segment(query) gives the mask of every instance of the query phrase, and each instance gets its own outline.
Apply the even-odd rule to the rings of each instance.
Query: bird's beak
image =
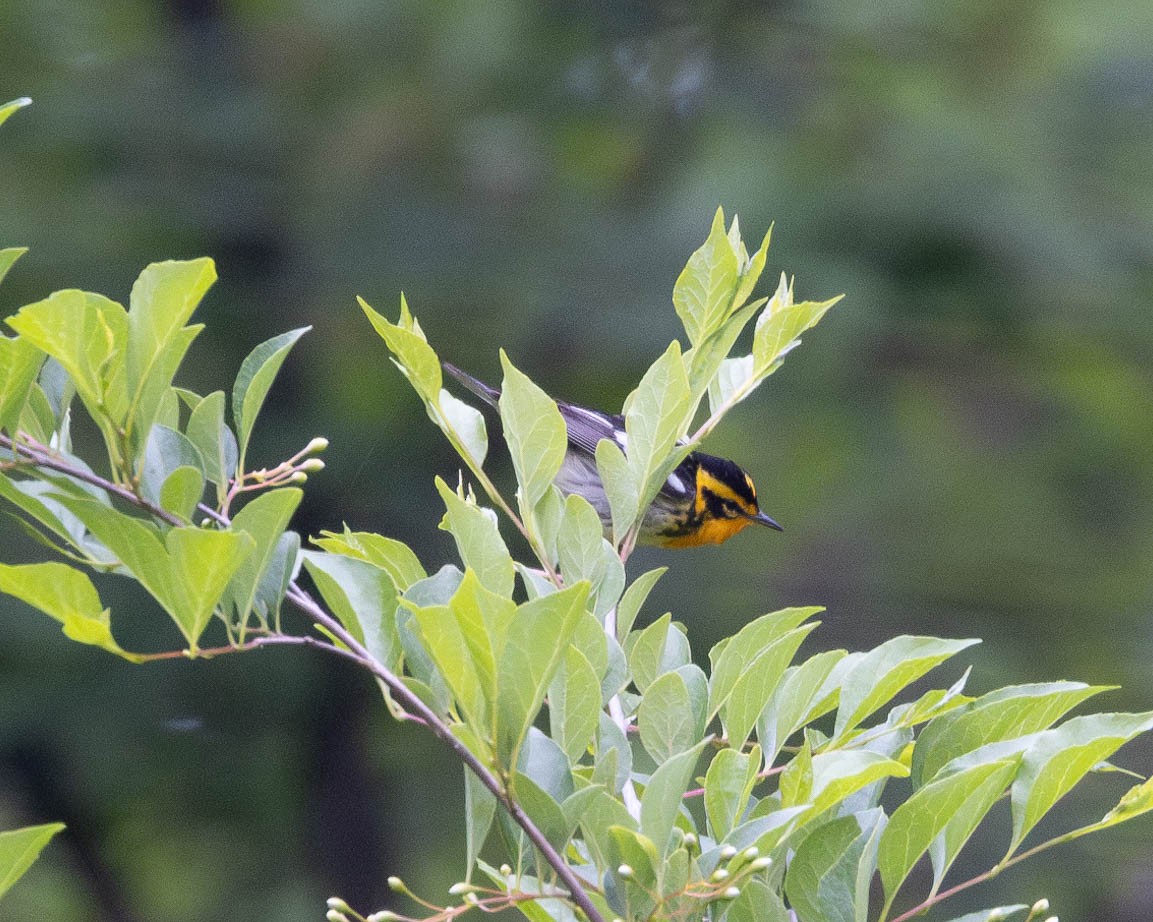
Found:
[[[750,521],[767,526],[778,531],[783,531],[782,526],[764,512],[758,512],[758,514],[746,516]]]

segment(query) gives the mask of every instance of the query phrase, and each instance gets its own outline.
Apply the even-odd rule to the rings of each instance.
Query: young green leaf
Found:
[[[725,229],[723,210],[718,208],[706,242],[693,253],[674,285],[673,302],[691,344],[695,345],[705,339],[723,323],[731,310],[739,279],[739,261]]]
[[[688,424],[691,410],[691,394],[679,343],[674,340],[668,349],[646,372],[635,391],[630,396],[625,414],[627,445],[626,453],[634,484],[638,487],[639,507],[643,509],[657,492],[668,476],[688,451],[684,446],[676,450]]]
[[[638,728],[642,744],[658,765],[697,744],[704,734],[703,713],[695,710],[686,677],[679,670],[662,674],[648,688],[642,700],[638,713]],[[684,669],[697,669],[687,665]],[[700,684],[704,685],[703,674]]]
[[[483,738],[487,737],[490,724],[490,708],[491,690],[486,690],[480,678],[470,650],[457,619],[449,606],[414,607],[406,605],[412,613],[419,630],[422,642],[452,693],[463,717]]]
[[[602,699],[599,679],[593,667],[575,642],[566,650],[564,662],[551,683],[548,696],[550,734],[572,763],[577,763],[587,750],[597,729],[601,712]]]
[[[186,428],[186,437],[199,451],[203,461],[206,478],[217,486],[219,499],[223,499],[231,479],[237,474],[238,456],[238,444],[235,436],[225,421],[225,396],[223,391],[216,391],[201,400],[192,408]]]
[[[1055,729],[1041,733],[1031,747],[1025,751],[1011,794],[1013,822],[1013,833],[1010,854],[1015,851],[1027,834],[1051,808],[1099,763],[1107,759],[1130,739],[1153,728],[1153,712],[1132,714],[1118,713],[1088,715],[1071,719]]]
[[[799,665],[788,669],[758,720],[757,735],[764,752],[767,766],[771,764],[789,737],[820,714],[815,711],[828,701],[826,712],[836,705],[832,695],[822,694],[826,681],[835,665],[846,653],[842,650],[832,650],[815,655]]]
[[[400,591],[405,591],[416,582],[425,579],[427,575],[416,554],[401,541],[373,533],[349,531],[346,527],[343,533],[324,531],[321,538],[313,539],[315,545],[332,553],[341,554],[370,562],[387,571]]]
[[[687,639],[681,627],[671,623],[671,615],[667,613],[642,631],[631,634],[627,644],[628,661],[637,690],[645,693],[658,676],[691,662],[691,654]]]
[[[471,874],[490,831],[495,814],[497,803],[495,797],[472,770],[465,766],[464,770],[465,784],[465,810],[466,860],[467,874]],[[471,730],[465,725],[457,725],[453,731],[462,734],[471,734]]]
[[[485,421],[482,413],[474,407],[457,398],[443,388],[439,395],[438,406],[444,420],[460,440],[460,446],[464,448],[472,462],[478,468],[482,466],[487,455],[488,439]]]
[[[464,565],[475,570],[482,584],[491,591],[503,597],[511,597],[515,579],[515,570],[512,559],[498,529],[495,513],[459,495],[438,477],[435,484],[446,506],[447,513],[441,527],[452,534]]]
[[[755,744],[749,754],[730,748],[720,750],[710,763],[705,779],[704,792],[704,803],[711,836],[715,841],[723,841],[739,819],[743,816],[756,781],[761,761],[761,750]]]
[[[0,106],[0,125],[18,111],[23,108],[31,104],[32,100],[27,97],[22,97]]]
[[[951,841],[959,848],[1009,784],[1018,768],[1019,761],[1015,759],[980,764],[933,781],[918,790],[895,810],[881,838],[878,861],[886,898],[886,907],[891,905],[899,888],[920,857],[927,851],[934,840],[949,828],[953,830]]]
[[[721,917],[719,922],[793,922],[793,917],[785,906],[780,896],[766,884],[755,878],[750,880],[741,887],[740,895],[732,902]]]
[[[50,823],[0,832],[0,898],[20,879],[54,835],[66,828],[63,823]],[[0,123],[6,116],[0,108]]]
[[[646,572],[633,581],[624,592],[617,607],[617,637],[621,640],[627,637],[633,626],[641,608],[658,579],[667,571],[667,567],[661,567]]]
[[[803,839],[789,865],[784,885],[790,904],[804,922],[867,922],[869,906],[869,886],[876,867],[878,846],[887,821],[883,810],[878,808],[833,820],[819,828]]]
[[[386,572],[366,562],[343,556],[313,551],[301,551],[301,557],[327,605],[353,637],[364,645],[375,659],[390,669],[396,669],[402,657],[402,650],[397,629],[397,589]],[[270,518],[282,510],[268,510]]]
[[[810,623],[794,629],[772,643],[757,656],[737,679],[730,694],[719,710],[728,744],[739,748],[743,746],[800,645],[818,623]]]
[[[281,488],[264,493],[256,497],[235,514],[232,521],[232,530],[249,535],[253,542],[254,550],[242,563],[230,583],[229,596],[239,620],[243,621],[254,608],[264,575],[275,557],[280,540],[303,496],[303,492],[296,488]]]
[[[29,250],[27,247],[10,247],[0,249],[0,281],[1,283],[14,263]],[[9,107],[7,106],[0,108],[0,113]],[[0,116],[0,123],[2,123],[2,116]]]
[[[559,470],[567,449],[567,429],[555,402],[525,375],[516,368],[502,350],[501,357],[504,375],[499,407],[505,435],[521,491],[522,509],[531,509],[545,494]]]
[[[596,463],[598,472],[605,489],[612,521],[613,545],[618,545],[638,518],[641,485],[620,448],[609,439],[602,439],[596,447]]]
[[[374,328],[384,341],[393,355],[396,363],[427,406],[435,406],[442,389],[442,373],[439,359],[434,351],[428,344],[422,330],[410,312],[405,298],[402,293],[400,316],[397,323],[393,324],[369,306],[361,297],[358,302]]]
[[[1076,682],[1054,682],[1005,687],[989,693],[931,721],[920,735],[912,757],[912,779],[915,786],[931,780],[944,765],[961,755],[991,743],[1031,734],[1046,729],[1079,703],[1110,688],[1106,686],[1091,686]]]
[[[18,431],[21,415],[28,400],[30,391],[45,357],[44,353],[31,342],[25,339],[0,336],[0,430],[12,435]]]
[[[145,268],[134,283],[130,298],[124,363],[126,388],[133,417],[129,422],[130,429],[142,443],[156,421],[161,402],[193,337],[185,325],[207,290],[217,280],[213,260],[202,258],[189,261],[169,261],[154,263]]]
[[[665,858],[673,847],[671,835],[684,796],[701,753],[709,741],[705,738],[691,748],[674,756],[661,764],[651,776],[641,798],[640,827],[643,834],[655,844],[660,855]]]
[[[841,738],[907,686],[941,663],[979,641],[975,639],[961,640],[950,640],[928,637],[900,636],[884,643],[866,654],[856,662],[843,681],[834,735]]]
[[[240,462],[243,466],[250,437],[258,415],[277,374],[292,347],[312,327],[304,327],[275,336],[254,348],[243,361],[234,383],[232,395],[232,408],[236,429]]]
[[[189,439],[178,431],[156,423],[152,428],[145,447],[140,477],[140,491],[145,498],[187,519],[187,513],[202,496],[204,481],[204,461],[199,451]],[[179,468],[190,468],[197,472],[200,488],[190,506],[177,508],[163,506],[161,492],[170,475]],[[182,503],[186,500],[187,496],[179,495],[171,498]]]
[[[141,661],[137,655],[124,651],[113,638],[110,627],[110,611],[102,606],[96,589],[87,575],[62,563],[46,562],[16,566],[0,564],[0,591],[18,598],[60,622],[64,634],[73,641],[94,645],[134,662]]]

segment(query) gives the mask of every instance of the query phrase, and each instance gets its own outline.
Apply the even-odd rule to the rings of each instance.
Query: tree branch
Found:
[[[315,623],[323,628],[343,646],[322,643],[314,638],[289,639],[288,635],[253,639],[249,648],[275,643],[299,643],[326,649],[361,666],[386,685],[392,695],[454,753],[494,796],[510,816],[521,828],[567,888],[573,903],[583,911],[590,922],[605,922],[577,875],[507,791],[497,776],[453,734],[450,726],[403,683],[400,677],[374,658],[370,652],[296,582],[292,580],[284,597]],[[175,515],[141,497],[129,489],[91,472],[74,467],[52,453],[47,447],[0,434],[0,446],[40,467],[60,473],[96,487],[141,509],[173,526],[182,526],[186,524]],[[227,517],[203,505],[201,509],[221,524],[228,525]]]

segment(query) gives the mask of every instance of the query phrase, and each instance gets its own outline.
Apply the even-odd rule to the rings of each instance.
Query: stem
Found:
[[[278,643],[282,644],[297,643],[326,649],[355,663],[368,671],[387,686],[391,694],[453,752],[493,795],[525,833],[568,890],[571,900],[583,911],[590,922],[606,922],[585,891],[581,880],[503,786],[497,776],[454,736],[449,725],[404,684],[401,678],[375,659],[370,652],[351,635],[340,622],[322,607],[294,580],[289,585],[285,598],[339,641],[344,646],[328,645],[310,637],[288,639],[286,634],[257,638],[246,643],[248,649]],[[144,499],[130,490],[93,473],[72,467],[66,461],[52,456],[46,448],[17,442],[0,433],[0,446],[29,459],[37,465],[88,483],[130,503],[173,526],[185,525],[178,517]],[[224,524],[228,518],[214,511],[212,517]],[[152,659],[170,658],[162,655],[152,655]],[[223,652],[218,648],[210,653]]]

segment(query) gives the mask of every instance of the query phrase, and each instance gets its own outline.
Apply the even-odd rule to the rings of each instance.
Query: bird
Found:
[[[638,533],[638,542],[668,548],[686,548],[723,543],[752,524],[758,524],[783,532],[783,528],[760,508],[752,477],[731,460],[692,450],[670,474],[644,513]],[[597,512],[607,532],[611,527],[611,508],[596,465],[595,454],[599,441],[609,439],[627,455],[627,439],[624,417],[556,400],[556,404],[567,428],[568,443],[566,455],[554,482],[563,495],[578,494],[587,500]],[[497,407],[501,392],[442,359],[443,369],[489,406]]]

